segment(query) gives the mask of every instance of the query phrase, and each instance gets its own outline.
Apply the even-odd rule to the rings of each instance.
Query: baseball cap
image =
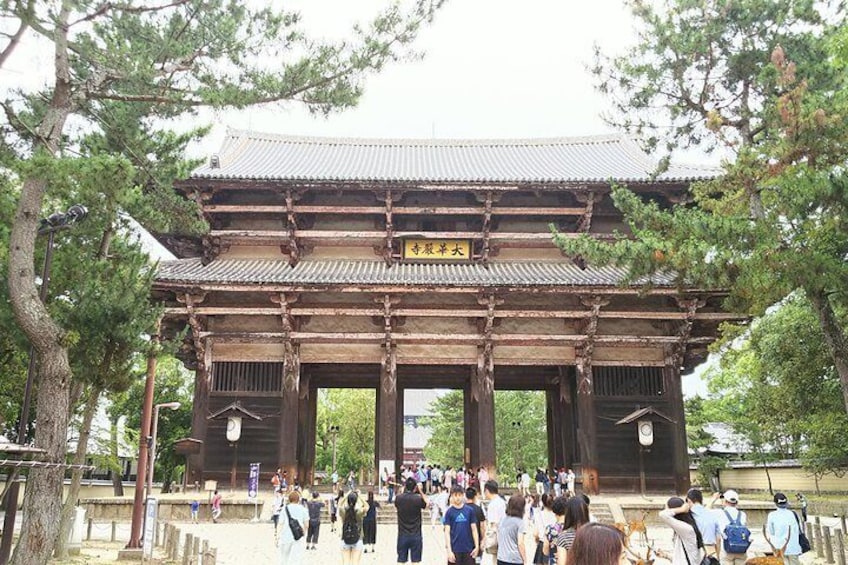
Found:
[[[774,503],[778,506],[785,506],[788,502],[788,500],[784,493],[780,492],[779,492],[774,495]]]
[[[739,499],[738,493],[734,490],[726,490],[723,496],[725,500],[731,503],[738,503]]]

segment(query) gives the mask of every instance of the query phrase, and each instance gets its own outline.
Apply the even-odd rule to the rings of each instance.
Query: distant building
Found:
[[[430,407],[440,394],[438,390],[417,390],[414,394],[406,395],[404,399],[404,425],[403,464],[407,465],[425,460],[424,449],[432,434],[430,428],[425,425],[425,418],[432,415]]]

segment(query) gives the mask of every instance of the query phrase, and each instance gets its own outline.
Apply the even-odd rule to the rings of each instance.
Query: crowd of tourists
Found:
[[[566,469],[548,482],[542,469],[536,470],[536,490],[532,494],[523,478],[526,472],[519,469],[516,492],[507,499],[500,495],[498,482],[490,479],[485,471],[434,467],[413,466],[399,470],[400,482],[395,482],[395,475],[384,469],[379,486],[397,510],[397,563],[421,564],[423,551],[422,514],[429,509],[431,530],[438,539],[443,538],[447,562],[451,565],[620,565],[638,562],[639,557],[629,546],[623,529],[601,524],[593,520],[587,495],[574,493],[573,480]],[[376,552],[378,502],[372,489],[362,494],[351,475],[342,482],[333,482],[333,494],[324,500],[316,491],[308,495],[278,471],[272,481],[275,493],[273,520],[281,565],[301,565],[306,551],[316,549],[324,514],[332,532],[338,536],[342,565],[358,565],[363,553]],[[732,490],[714,494],[705,504],[702,491],[692,488],[682,497],[670,497],[658,518],[674,532],[671,552],[656,550],[654,555],[677,565],[745,565],[751,540],[746,513],[738,508],[739,494]],[[789,506],[789,499],[781,492],[774,495],[775,510],[769,514],[765,529],[766,539],[774,553],[780,553],[786,565],[800,565],[800,555],[810,548],[802,527],[806,517],[806,499],[799,493],[796,497],[803,514],[800,518]],[[531,556],[527,547],[536,548]]]

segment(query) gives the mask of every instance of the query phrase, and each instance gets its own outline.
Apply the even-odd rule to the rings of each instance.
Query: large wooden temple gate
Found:
[[[223,420],[209,417],[234,404],[258,419],[245,421],[238,460],[260,461],[268,473],[281,465],[310,483],[314,469],[317,389],[328,387],[365,387],[377,390],[375,460],[402,460],[403,391],[419,388],[452,388],[464,390],[466,462],[494,469],[498,448],[495,444],[494,389],[540,390],[546,393],[549,464],[578,467],[586,489],[637,489],[639,448],[634,428],[614,423],[641,407],[667,414],[673,422],[658,425],[645,469],[649,488],[681,490],[689,484],[680,373],[703,359],[721,321],[739,317],[721,310],[722,290],[677,288],[671,275],[657,274],[647,291],[642,284],[622,286],[623,270],[591,267],[579,257],[564,257],[551,240],[550,223],[562,233],[604,237],[625,227],[609,198],[609,178],[667,206],[686,201],[689,182],[713,173],[701,168],[674,168],[655,176],[652,163],[629,140],[619,137],[516,141],[413,141],[309,139],[231,131],[222,151],[178,187],[198,204],[211,229],[203,239],[158,234],[181,259],[160,264],[154,295],[166,303],[166,328],[174,335],[185,327],[184,360],[196,370],[192,436],[204,443],[189,461],[188,481],[229,478],[233,465]]]

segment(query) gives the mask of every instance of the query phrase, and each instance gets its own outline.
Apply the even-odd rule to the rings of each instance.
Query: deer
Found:
[[[647,545],[646,553],[644,557],[635,552],[630,546],[625,545],[625,550],[629,555],[627,559],[633,565],[653,565],[656,559],[659,555],[651,545]]]
[[[637,520],[636,519],[630,520],[627,523],[617,522],[612,525],[624,534],[625,546],[629,547],[631,538],[635,533],[639,533],[639,539],[641,540],[642,544],[647,546],[648,542],[645,520],[648,512],[642,512],[641,518]]]
[[[791,537],[791,531],[788,535],[786,541],[780,549],[777,549],[772,543],[768,535],[766,524],[763,527],[763,535],[772,550],[772,555],[768,556],[762,556],[750,558],[746,560],[746,565],[784,565],[784,553]]]

